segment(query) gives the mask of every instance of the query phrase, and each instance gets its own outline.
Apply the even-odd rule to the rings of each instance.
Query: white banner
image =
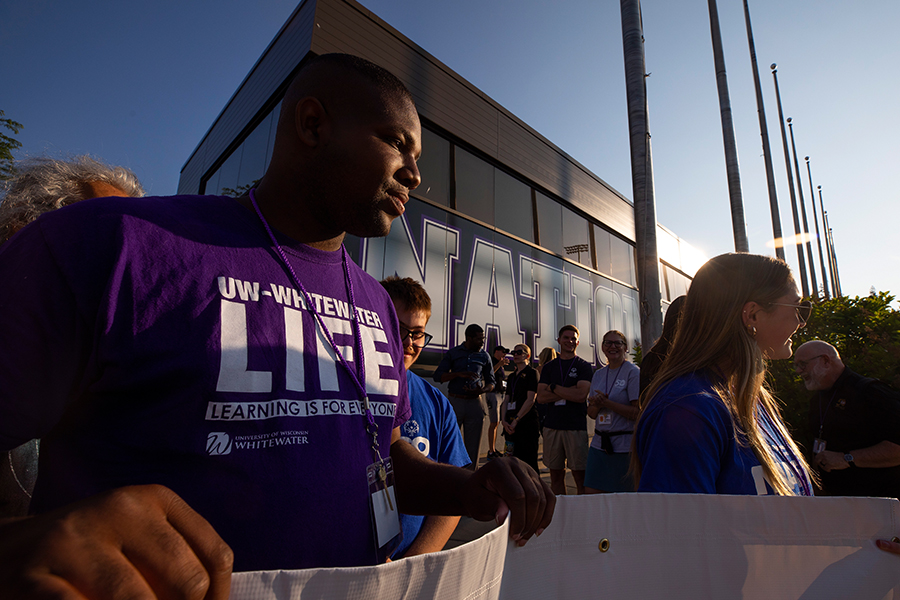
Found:
[[[406,559],[375,567],[239,573],[232,576],[232,600],[296,600],[308,598],[399,599],[426,598],[480,600],[546,600],[555,598],[630,599],[648,598],[845,599],[900,599],[900,557],[878,550],[873,541],[900,535],[899,503],[895,500],[863,498],[817,498],[649,494],[614,494],[559,498],[552,526],[521,549],[508,542],[506,525],[454,550]]]

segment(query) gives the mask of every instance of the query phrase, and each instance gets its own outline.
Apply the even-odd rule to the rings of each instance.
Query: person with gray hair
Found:
[[[17,232],[42,214],[79,201],[102,196],[124,196],[139,197],[144,195],[144,190],[134,173],[127,168],[107,165],[84,154],[65,160],[40,157],[22,160],[16,166],[16,176],[3,185],[7,192],[0,202],[0,244],[4,243]],[[22,516],[27,514],[37,475],[39,448],[39,440],[35,439],[0,455],[0,518]]]
[[[0,243],[5,242],[20,229],[44,213],[85,199],[114,196],[139,197],[144,195],[144,190],[136,176],[131,170],[123,167],[106,165],[85,154],[66,160],[61,160],[44,157],[25,159],[16,166],[17,175],[3,186],[8,190],[0,203]]]
[[[880,381],[859,375],[845,366],[836,348],[829,343],[819,340],[812,340],[801,345],[794,354],[794,369],[802,378],[807,389],[816,392],[810,402],[809,417],[809,431],[814,440],[812,465],[820,471],[823,493],[834,496],[847,496],[900,497],[900,401],[896,392]]]

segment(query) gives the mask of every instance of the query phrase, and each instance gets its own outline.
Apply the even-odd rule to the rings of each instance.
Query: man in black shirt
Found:
[[[820,471],[824,494],[836,496],[900,497],[900,404],[896,392],[880,381],[860,376],[845,366],[835,348],[824,341],[814,340],[801,345],[795,353],[794,368],[802,378],[807,389],[816,392],[810,403],[809,428],[814,440],[812,465]]]

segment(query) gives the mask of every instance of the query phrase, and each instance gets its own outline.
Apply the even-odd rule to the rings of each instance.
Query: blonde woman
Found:
[[[711,259],[697,272],[687,296],[680,325],[668,357],[647,392],[645,405],[635,428],[632,462],[639,491],[687,493],[813,495],[808,466],[786,429],[776,403],[764,383],[767,360],[786,359],[792,355],[791,336],[809,318],[811,303],[802,301],[788,265],[772,257],[744,254],[726,254]]]
[[[557,353],[555,349],[550,347],[545,347],[540,353],[538,357],[538,364],[535,368],[539,376],[544,365],[557,357]]]
[[[585,479],[585,493],[634,492],[634,483],[628,472],[632,433],[639,411],[638,407],[640,371],[636,365],[626,360],[628,345],[625,335],[616,329],[604,334],[601,348],[607,360],[607,364],[593,374],[588,400],[587,415],[595,421],[595,433],[590,444]]]

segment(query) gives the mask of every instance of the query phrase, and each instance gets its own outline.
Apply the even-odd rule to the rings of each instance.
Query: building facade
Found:
[[[385,239],[345,239],[347,250],[364,269],[378,279],[395,274],[420,280],[434,301],[428,331],[435,337],[419,361],[422,367],[435,365],[445,350],[463,341],[465,327],[476,322],[487,330],[487,346],[527,343],[536,355],[546,346],[555,347],[558,328],[573,323],[582,331],[578,354],[595,365],[601,360],[600,341],[608,329],[622,330],[633,345],[641,340],[635,267],[633,206],[630,201],[456,73],[353,0],[303,0],[279,32],[183,166],[178,193],[240,195],[262,177],[270,158],[283,93],[305,57],[332,52],[353,53],[387,68],[406,84],[415,99],[423,127],[422,185],[412,192],[406,211]],[[687,291],[692,250],[665,228],[659,227],[661,291],[665,302]]]

